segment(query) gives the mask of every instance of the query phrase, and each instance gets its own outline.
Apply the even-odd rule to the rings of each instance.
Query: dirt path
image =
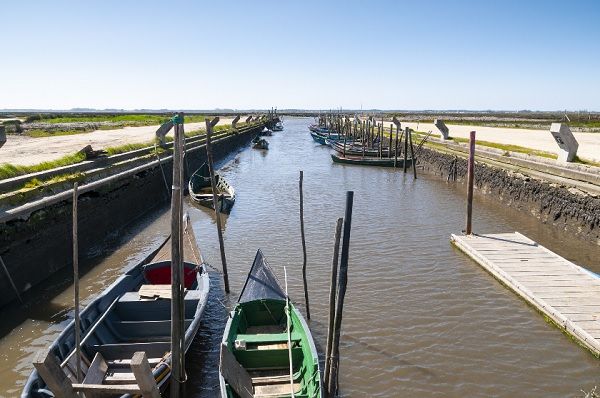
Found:
[[[97,130],[92,132],[79,134],[50,137],[33,138],[25,136],[8,135],[6,144],[0,149],[0,163],[8,163],[16,165],[33,165],[57,159],[76,152],[89,144],[95,150],[127,144],[148,142],[154,138],[158,125],[153,126],[129,127],[112,130]],[[185,130],[190,131],[205,127],[205,122],[198,123],[185,123]],[[221,118],[219,125],[231,124],[233,118]]]
[[[468,126],[460,125],[448,125],[450,132],[450,136],[465,138],[469,138],[469,132],[473,130],[477,132],[476,136],[478,140],[498,143],[515,145],[555,153],[558,151],[558,147],[549,130],[537,130],[496,127]],[[579,144],[578,155],[583,158],[596,161],[600,161],[600,133],[573,133]],[[432,130],[434,134],[440,134],[432,123],[414,123],[408,122],[401,125],[404,127],[408,127],[426,132]]]

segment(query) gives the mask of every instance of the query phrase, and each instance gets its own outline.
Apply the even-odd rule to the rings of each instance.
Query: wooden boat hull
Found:
[[[346,156],[363,156],[362,147],[354,146],[347,142],[345,152]],[[343,142],[337,141],[328,141],[328,143],[334,150],[340,154],[344,155],[344,146]],[[379,157],[379,149],[365,148],[364,155],[366,157]],[[382,157],[388,158],[388,148],[382,148]],[[392,156],[394,155],[393,148],[392,150]]]
[[[277,284],[276,280],[259,250],[237,305],[231,313],[225,328],[221,346],[221,364],[219,377],[222,398],[234,398],[239,397],[235,390],[243,383],[250,388],[255,396],[290,397],[292,385],[289,370],[289,359],[290,353],[292,358],[294,397],[323,397],[323,392],[317,351],[309,328],[298,309],[290,303],[289,313],[291,328],[288,336],[285,292]],[[243,369],[242,376],[233,378],[231,385],[227,378],[230,373],[227,366],[232,363],[238,363]],[[248,288],[252,283],[256,284],[252,294],[245,296]],[[268,271],[256,271],[257,263],[259,267],[266,266]],[[288,337],[291,342],[291,350],[288,344]]]
[[[144,266],[156,270],[161,264],[170,268],[170,260],[162,260],[166,251],[170,259],[170,239],[167,239],[160,247],[144,260],[131,268],[106,289],[81,312],[82,338],[82,352],[88,365],[96,353],[101,353],[109,366],[105,381],[117,377],[128,368],[123,366],[124,360],[130,359],[135,351],[144,351],[149,359],[154,378],[161,390],[166,388],[171,374],[170,367],[171,356],[170,351],[170,300],[158,298],[154,300],[140,297],[139,289],[147,282],[144,276]],[[189,261],[186,253],[186,269],[199,269],[185,296],[185,314],[186,318],[185,349],[187,351],[200,325],[201,318],[207,303],[209,288],[209,277],[204,266]],[[74,321],[71,321],[49,348],[57,357],[61,363],[69,362],[64,369],[74,367],[73,362],[67,360],[74,357]],[[22,392],[21,398],[48,398],[53,396],[35,369],[31,374]],[[153,287],[170,285],[145,285]]]
[[[389,167],[394,167],[395,158],[383,158],[367,157],[363,158],[357,157],[347,157],[339,156],[335,154],[331,154],[332,160],[336,163],[358,165],[372,166]],[[398,158],[396,163],[396,167],[403,167],[404,163],[404,158]],[[407,166],[412,165],[412,159],[407,159]]]
[[[269,142],[264,139],[260,139],[254,142],[253,143],[253,148],[255,149],[268,150],[269,148]]]
[[[190,178],[188,188],[191,199],[196,203],[202,206],[214,209],[212,186],[211,187],[209,170],[207,165],[203,164]],[[220,175],[215,173],[217,193],[217,205],[220,213],[229,214],[235,202],[235,190]]]

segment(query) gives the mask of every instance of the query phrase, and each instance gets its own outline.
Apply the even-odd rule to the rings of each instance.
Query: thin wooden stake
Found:
[[[184,309],[183,260],[184,256],[183,249],[183,231],[182,227],[183,215],[182,211],[183,205],[183,138],[184,134],[183,125],[183,113],[177,113],[178,123],[174,123],[173,170],[173,178],[171,202],[171,327],[171,380],[170,397],[175,398],[182,397],[184,393],[185,373],[185,347],[184,343],[185,331],[184,322],[185,318]]]
[[[308,290],[307,283],[307,275],[306,271],[307,263],[307,258],[305,238],[304,225],[303,195],[303,170],[300,171],[299,182],[300,208],[300,219],[301,235],[303,255],[303,264],[302,268],[303,282],[304,293],[305,299],[307,320],[308,318],[310,321],[310,310]]]
[[[469,149],[468,167],[467,182],[468,187],[467,198],[467,206],[466,229],[466,234],[468,235],[472,234],[472,217],[473,197],[474,175],[475,142],[476,132],[472,131],[470,132]]]
[[[72,221],[73,267],[74,289],[74,315],[75,339],[76,361],[76,378],[77,382],[81,382],[83,378],[81,366],[81,333],[80,322],[79,299],[79,278],[78,255],[78,183],[75,181],[73,188],[73,193],[72,204],[73,208],[72,213],[73,220]]]
[[[398,136],[399,128],[397,125],[395,136],[395,151],[394,164],[394,168],[398,167],[397,166],[398,156]]]
[[[348,190],[346,200],[346,208],[345,212],[341,254],[339,274],[339,278],[336,309],[334,323],[334,332],[331,357],[331,365],[330,376],[327,388],[330,397],[337,395],[338,384],[339,362],[339,349],[341,330],[342,316],[347,283],[348,264],[350,237],[352,217],[353,198],[354,192]]]
[[[230,292],[228,277],[227,264],[225,252],[224,243],[221,225],[220,210],[218,206],[216,183],[213,160],[211,139],[214,126],[219,122],[219,117],[215,117],[212,121],[206,120],[206,143],[207,157],[210,175],[212,191],[213,193],[213,205],[215,210],[215,214],[220,250],[225,291],[226,293]]]
[[[16,296],[22,305],[24,303],[23,299],[19,293],[19,291],[14,282],[6,265],[3,260],[1,256],[0,257],[0,266],[2,266],[4,272]]]
[[[409,142],[411,154],[411,165],[413,169],[413,174],[415,179],[417,179],[416,161],[416,157],[414,148],[413,144],[412,135],[413,131],[409,129]]]
[[[329,314],[328,331],[324,375],[324,385],[328,386],[331,368],[331,354],[333,341],[335,314],[338,271],[339,257],[339,252],[341,233],[343,222],[343,218],[338,218],[335,231],[334,240],[334,249],[332,262],[329,297]]]
[[[408,141],[409,137],[407,136],[410,134],[410,130],[407,126],[405,129],[404,144],[404,152],[403,156],[404,156],[403,172],[406,173],[407,169],[408,155]]]
[[[393,136],[393,124],[390,124],[389,145],[388,143],[388,158],[391,158],[391,152]]]

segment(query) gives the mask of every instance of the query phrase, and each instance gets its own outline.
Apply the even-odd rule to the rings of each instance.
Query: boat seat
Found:
[[[244,341],[247,343],[258,343],[256,344],[265,343],[269,343],[286,342],[287,344],[288,337],[287,333],[270,333],[268,334],[237,334],[236,340]],[[298,342],[301,340],[301,336],[293,333],[292,332],[291,337],[292,344],[294,342]]]
[[[289,349],[287,348],[278,348],[266,350],[258,349],[235,350],[234,354],[238,362],[248,370],[263,369],[284,369],[289,367]],[[294,364],[296,368],[302,365],[303,356],[302,347],[291,347],[293,365]]]
[[[158,341],[156,342],[116,343],[96,345],[92,345],[91,348],[95,353],[99,352],[107,361],[111,360],[127,358],[131,358],[135,352],[141,351],[145,352],[147,357],[163,357],[166,353],[170,351],[170,341]]]
[[[171,299],[150,299],[140,298],[139,292],[127,292],[121,296],[116,307],[116,312],[122,320],[133,321],[147,321],[170,320],[171,316]],[[186,318],[193,318],[195,314],[202,292],[195,290],[188,290],[184,296],[185,314]]]
[[[162,336],[169,338],[171,331],[171,320],[136,320],[132,321],[128,320],[123,320],[117,321],[110,322],[114,328],[121,336],[131,337],[131,339],[142,338],[148,338]],[[185,329],[187,329],[191,323],[193,319],[185,319]]]

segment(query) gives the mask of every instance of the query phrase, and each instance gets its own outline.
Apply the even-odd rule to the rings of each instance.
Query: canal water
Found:
[[[235,302],[257,249],[261,248],[282,281],[284,265],[287,269],[291,296],[304,312],[301,270],[302,254],[300,237],[298,179],[300,169],[304,171],[305,225],[308,254],[308,273],[312,319],[309,324],[321,353],[325,344],[328,303],[329,276],[336,219],[343,215],[346,190],[355,191],[348,285],[342,335],[340,381],[342,395],[349,397],[516,397],[577,397],[600,383],[599,361],[548,323],[541,316],[449,243],[449,234],[460,232],[464,225],[465,187],[425,173],[416,180],[398,170],[332,164],[328,149],[311,141],[307,127],[312,119],[292,118],[285,120],[285,131],[269,136],[270,151],[244,149],[222,165],[221,172],[236,189],[237,199],[231,215],[224,221],[224,234],[232,293],[224,296],[220,274],[213,270],[211,299],[200,331],[187,358],[188,397],[218,396],[218,346],[228,310]],[[0,396],[17,397],[29,372],[34,353],[50,343],[71,318],[72,293],[67,270],[28,298],[28,305],[4,311],[0,328]],[[169,214],[164,208],[121,235],[114,236],[88,256],[81,289],[85,304],[120,275],[123,269],[139,261],[168,234]],[[517,230],[577,263],[600,273],[597,247],[559,233],[530,216],[500,204],[490,198],[475,195],[474,232],[504,232]],[[215,225],[211,212],[188,205],[196,235],[206,260],[217,269],[221,267]]]

